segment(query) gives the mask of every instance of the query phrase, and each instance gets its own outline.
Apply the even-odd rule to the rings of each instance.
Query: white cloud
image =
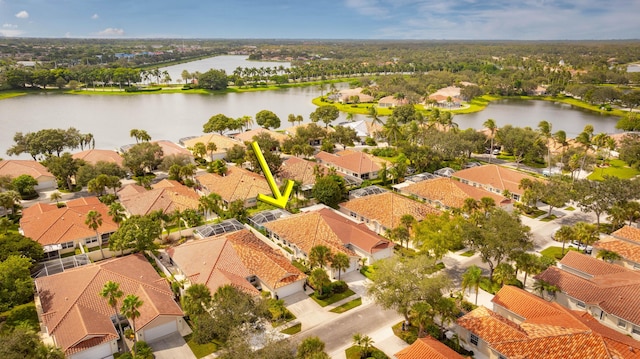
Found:
[[[13,24],[6,23],[2,25],[2,28],[9,29],[16,29],[18,26],[14,24]]]
[[[96,20],[100,17],[99,16],[98,14],[93,14],[91,17],[91,19]]]
[[[21,30],[13,29],[0,29],[0,37],[18,37],[23,35],[25,33]]]
[[[27,11],[23,10],[19,12],[14,16],[21,19],[25,19],[29,18],[29,15]]]
[[[123,29],[117,28],[106,28],[98,33],[98,35],[103,36],[123,36],[125,33]]]
[[[355,10],[359,13],[366,16],[382,17],[388,14],[388,9],[383,5],[376,2],[378,1],[358,0],[346,0],[345,4],[346,6]]]

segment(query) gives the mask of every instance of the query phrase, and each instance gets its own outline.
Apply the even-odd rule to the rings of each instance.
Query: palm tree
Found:
[[[52,193],[51,192],[50,199],[51,201],[55,201],[57,206],[59,205],[59,201],[62,197],[61,193],[57,191],[56,191]]]
[[[119,299],[124,295],[123,291],[119,289],[119,283],[108,281],[104,285],[102,289],[99,294],[101,297],[107,299],[108,305],[112,307],[115,313],[115,317],[118,323],[119,333],[122,336],[123,333],[117,304]]]
[[[614,261],[622,259],[621,255],[613,251],[603,249],[597,252],[597,258],[599,258],[610,263],[613,263]]]
[[[560,130],[553,135],[554,142],[562,147],[562,150],[560,162],[564,164],[564,157],[566,149],[568,146],[566,131]]]
[[[212,298],[210,290],[206,285],[202,284],[193,284],[186,290],[185,294],[182,299],[182,307],[187,315],[193,319],[199,315],[206,313],[207,308],[210,306]]]
[[[312,267],[318,266],[323,269],[329,259],[331,255],[330,249],[323,245],[318,245],[311,248],[309,255],[309,260]]]
[[[345,270],[350,267],[350,260],[348,256],[346,254],[342,253],[337,253],[332,257],[331,262],[331,268],[337,270],[338,272],[338,280],[341,280],[341,272]]]
[[[125,209],[120,202],[113,202],[113,203],[109,205],[108,215],[112,218],[113,222],[115,222],[118,226],[119,227],[121,222],[126,218],[125,211]]]
[[[136,338],[136,333],[135,320],[140,317],[140,313],[138,309],[143,305],[143,301],[140,300],[138,296],[131,294],[125,297],[122,304],[121,311],[125,317],[131,320],[131,325],[134,335],[133,340],[135,346]]]
[[[179,232],[179,239],[182,239],[181,230],[183,219],[183,212],[178,209],[176,209],[171,215],[171,220],[176,224],[177,224]]]
[[[353,335],[353,343],[359,347],[360,349],[360,354],[361,358],[368,358],[370,354],[370,348],[374,342],[372,338],[367,335],[363,335],[359,333],[357,333]]]
[[[551,150],[550,141],[553,137],[552,132],[552,124],[547,121],[540,121],[538,125],[538,129],[540,133],[544,138],[546,142],[546,146],[548,150],[548,161],[549,175],[551,172]]]
[[[205,213],[212,212],[218,214],[221,210],[222,199],[219,195],[214,193],[210,193],[209,195],[200,197],[199,202],[199,209]]]
[[[573,240],[575,236],[575,233],[574,228],[567,225],[564,225],[553,234],[553,239],[563,243],[561,255],[564,256],[565,250],[565,246],[567,242]]]
[[[477,302],[479,290],[479,286],[481,281],[482,275],[482,269],[475,265],[471,265],[465,272],[462,277],[462,288],[463,292],[467,290],[473,288],[476,292],[475,303],[477,306]]]
[[[490,150],[489,163],[491,163],[491,161],[493,154],[493,150],[494,144],[495,134],[497,130],[497,126],[494,119],[487,119],[483,124],[483,126],[490,130],[490,140],[491,138],[490,146]]]
[[[98,232],[98,228],[102,225],[103,222],[101,213],[94,210],[92,210],[87,213],[85,220],[85,224],[91,229],[94,230],[96,234],[96,238],[98,242],[101,253],[103,259],[105,258],[102,247],[102,240]]]

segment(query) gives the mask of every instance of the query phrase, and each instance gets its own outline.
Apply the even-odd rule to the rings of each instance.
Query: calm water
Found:
[[[225,71],[227,75],[231,75],[237,67],[248,68],[258,68],[262,67],[267,68],[277,68],[281,67],[288,68],[292,65],[288,62],[253,61],[247,60],[247,55],[224,55],[176,65],[160,68],[160,71],[167,71],[172,79],[171,83],[183,83],[181,72],[185,69],[191,73],[198,71],[203,73],[212,69]]]

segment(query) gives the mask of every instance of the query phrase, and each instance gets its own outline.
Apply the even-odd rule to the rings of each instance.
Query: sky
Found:
[[[637,18],[640,13],[640,1],[634,0],[323,0],[133,0],[0,0],[0,36],[8,37],[95,38],[207,38],[230,39],[349,39],[430,40],[585,40],[640,39],[640,25]]]

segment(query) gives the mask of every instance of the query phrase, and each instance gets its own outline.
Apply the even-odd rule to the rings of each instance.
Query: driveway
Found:
[[[176,332],[176,333],[163,337],[149,344],[153,350],[156,359],[196,359],[196,357],[188,346],[181,334]]]

